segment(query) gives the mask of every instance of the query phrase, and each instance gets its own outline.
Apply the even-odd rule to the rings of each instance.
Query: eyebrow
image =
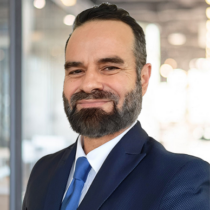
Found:
[[[112,57],[102,58],[97,61],[97,64],[114,63],[117,64],[124,64],[124,60],[117,56]],[[85,65],[81,62],[73,61],[68,61],[66,62],[65,62],[64,66],[65,70],[67,70],[72,67],[80,67]]]
[[[68,61],[66,63],[65,61],[64,68],[66,70],[67,70],[72,67],[78,67],[83,66],[83,63],[82,62],[78,62],[72,61],[74,62]]]
[[[124,60],[117,56],[113,56],[115,57],[109,57],[100,59],[96,62],[99,64],[109,63],[124,64]]]

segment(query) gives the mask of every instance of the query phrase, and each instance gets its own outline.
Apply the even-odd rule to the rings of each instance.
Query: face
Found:
[[[67,46],[66,52],[65,75],[63,95],[65,111],[72,127],[75,131],[85,136],[92,137],[100,137],[106,135],[111,134],[129,126],[139,115],[141,108],[142,91],[140,81],[137,81],[136,68],[134,53],[134,37],[131,28],[123,22],[110,20],[108,21],[94,21],[88,22],[76,29],[72,34]]]

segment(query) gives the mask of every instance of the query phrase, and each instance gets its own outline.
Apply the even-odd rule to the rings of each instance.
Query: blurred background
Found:
[[[21,32],[22,48],[20,54],[22,66],[19,70],[22,80],[20,93],[22,104],[20,108],[22,119],[18,119],[21,124],[21,146],[16,153],[21,152],[21,160],[20,167],[12,170],[11,159],[12,155],[11,150],[11,121],[13,113],[11,113],[11,83],[13,76],[10,71],[11,63],[11,54],[9,50],[12,46],[10,30],[12,4],[10,0],[0,0],[0,210],[19,210],[19,207],[13,208],[11,202],[19,197],[23,197],[31,170],[37,160],[47,154],[55,152],[73,143],[76,139],[77,135],[70,127],[63,110],[62,91],[64,76],[64,48],[66,40],[72,31],[72,24],[76,15],[83,10],[103,2],[98,0],[22,0],[21,4],[22,10],[18,11],[15,5],[15,11],[21,14],[22,27],[16,29],[16,33]],[[152,75],[148,92],[143,99],[143,109],[139,118],[144,129],[153,137],[159,141],[171,152],[192,154],[210,162],[210,25],[210,0],[108,0],[126,10],[138,21],[145,31],[147,43],[148,62],[152,63]],[[21,170],[21,186],[14,196],[9,196],[14,184],[10,179],[15,170]]]

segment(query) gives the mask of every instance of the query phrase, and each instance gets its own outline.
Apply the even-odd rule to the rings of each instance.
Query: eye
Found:
[[[118,70],[119,68],[115,66],[108,66],[106,67],[102,70],[107,71]]]
[[[104,66],[101,71],[102,74],[111,75],[118,73],[120,70],[120,68],[116,66]]]
[[[78,69],[76,70],[71,71],[70,70],[69,75],[75,75],[75,76],[79,74],[83,73],[83,70]]]

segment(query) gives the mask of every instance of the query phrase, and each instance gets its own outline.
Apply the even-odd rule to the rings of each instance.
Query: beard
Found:
[[[95,90],[90,93],[87,93],[83,91],[78,92],[72,95],[70,102],[71,106],[70,105],[67,98],[65,96],[63,92],[64,109],[69,122],[73,130],[78,133],[84,136],[91,138],[99,138],[111,134],[115,133],[131,125],[138,117],[141,111],[142,105],[142,92],[141,83],[137,84],[136,81],[136,87],[125,95],[125,98],[121,109],[117,107],[119,101],[119,97],[112,93],[107,91]],[[78,111],[76,106],[78,101],[85,99],[110,99],[113,103],[113,108],[111,112],[107,113],[103,109],[99,108],[84,108]]]

